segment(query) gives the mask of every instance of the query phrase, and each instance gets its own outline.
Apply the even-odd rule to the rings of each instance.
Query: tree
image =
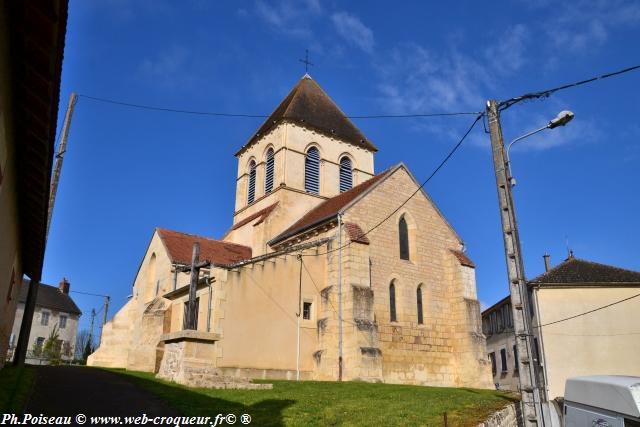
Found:
[[[89,355],[93,353],[94,350],[91,336],[89,336],[89,338],[86,343],[83,351],[82,358],[84,362],[85,364],[87,360]]]
[[[78,334],[76,339],[75,354],[74,359],[78,360],[86,359],[83,357],[87,343],[90,338],[90,332],[86,329],[82,329]]]
[[[50,363],[55,364],[60,362],[62,349],[62,342],[59,338],[58,325],[56,324],[51,331],[49,338],[45,342],[42,349],[42,355],[50,360]]]

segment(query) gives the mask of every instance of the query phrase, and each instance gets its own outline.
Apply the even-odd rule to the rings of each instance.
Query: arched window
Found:
[[[353,179],[352,174],[352,164],[350,159],[345,156],[340,161],[340,185],[339,183],[341,193],[346,191],[352,188],[352,183]]]
[[[305,191],[315,194],[319,194],[320,172],[320,157],[318,149],[312,146],[307,152],[305,160]]]
[[[396,307],[395,286],[394,282],[392,281],[389,287],[389,292],[390,314],[390,321],[392,322],[397,322]]]
[[[252,203],[255,199],[255,192],[256,170],[256,164],[254,160],[252,160],[249,165],[249,175],[248,194],[247,201],[248,199],[248,204]]]
[[[418,324],[422,324],[424,323],[423,318],[423,308],[422,289],[422,285],[419,285],[416,292],[417,312],[417,314]]]
[[[410,259],[409,244],[408,229],[406,220],[405,220],[404,216],[400,218],[399,225],[399,235],[400,257],[401,259],[408,260]]]
[[[270,192],[273,190],[274,174],[274,150],[271,148],[269,148],[266,154],[266,162],[265,185],[265,194]]]

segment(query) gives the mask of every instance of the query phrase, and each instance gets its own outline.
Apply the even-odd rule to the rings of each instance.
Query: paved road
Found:
[[[32,394],[27,403],[25,413],[64,416],[73,416],[80,413],[87,415],[118,416],[141,415],[145,413],[149,416],[175,416],[179,414],[159,398],[129,382],[126,377],[113,373],[91,368],[67,366],[42,366],[36,368],[36,380]]]

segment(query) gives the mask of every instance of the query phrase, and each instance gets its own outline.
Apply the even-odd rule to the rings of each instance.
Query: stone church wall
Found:
[[[384,382],[445,386],[468,385],[480,387],[491,387],[490,374],[480,362],[485,356],[484,345],[471,334],[475,329],[474,322],[479,322],[479,312],[466,306],[475,300],[475,283],[471,286],[469,273],[464,281],[458,263],[450,249],[460,249],[462,245],[459,239],[432,203],[420,194],[416,194],[400,211],[367,236],[371,242],[369,253],[371,264],[371,288],[374,294],[374,313],[379,335],[379,344],[382,360],[382,374]],[[348,210],[344,220],[358,223],[363,230],[368,230],[390,213],[380,207],[398,206],[418,188],[405,169],[401,168]],[[398,222],[403,214],[408,224],[410,245],[410,260],[402,260],[399,256]],[[392,281],[395,285],[397,321],[390,321],[389,288]],[[422,286],[424,324],[418,324],[417,307],[417,287]],[[461,352],[468,352],[464,371],[456,361]],[[360,268],[364,271],[368,266],[362,261]],[[472,298],[464,299],[465,294]]]

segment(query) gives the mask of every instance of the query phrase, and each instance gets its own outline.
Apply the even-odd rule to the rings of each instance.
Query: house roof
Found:
[[[284,120],[289,120],[310,128],[335,137],[362,148],[375,152],[377,149],[366,137],[345,115],[335,103],[322,89],[316,82],[306,74],[295,86],[258,130],[235,155],[239,155],[261,137]]]
[[[23,272],[32,279],[40,280],[45,250],[51,176],[57,120],[62,64],[65,40],[68,6],[68,0],[52,0],[43,2],[27,2],[17,1],[3,2],[2,8],[8,12],[2,23],[8,24],[8,33],[2,32],[2,37],[7,36],[10,42],[10,81],[6,93],[12,94],[12,141],[16,148],[16,164],[18,205],[21,256]]]
[[[564,284],[599,283],[605,284],[628,283],[635,283],[640,284],[640,272],[633,271],[580,259],[570,256],[565,261],[553,268],[529,281],[530,284],[547,284],[560,285]]]
[[[349,222],[345,222],[344,225],[347,232],[350,240],[353,242],[369,245],[370,241],[362,229],[357,223]]]
[[[54,286],[50,286],[45,284],[40,284],[38,290],[36,302],[36,306],[73,314],[81,315],[82,313],[70,296],[61,292],[59,288]],[[26,302],[29,286],[29,280],[23,280],[18,299],[18,302],[22,303]]]
[[[220,241],[200,236],[159,228],[157,228],[158,235],[162,240],[169,256],[173,262],[184,264],[190,264],[192,257],[193,243],[197,241],[200,245],[200,260],[205,260],[216,265],[225,265],[252,258],[252,249],[246,246],[233,243]]]
[[[275,244],[333,218],[345,207],[350,203],[373,187],[377,183],[381,181],[397,168],[397,166],[386,170],[345,192],[324,201],[314,208],[309,211],[293,224],[277,236],[267,243],[270,245]]]

